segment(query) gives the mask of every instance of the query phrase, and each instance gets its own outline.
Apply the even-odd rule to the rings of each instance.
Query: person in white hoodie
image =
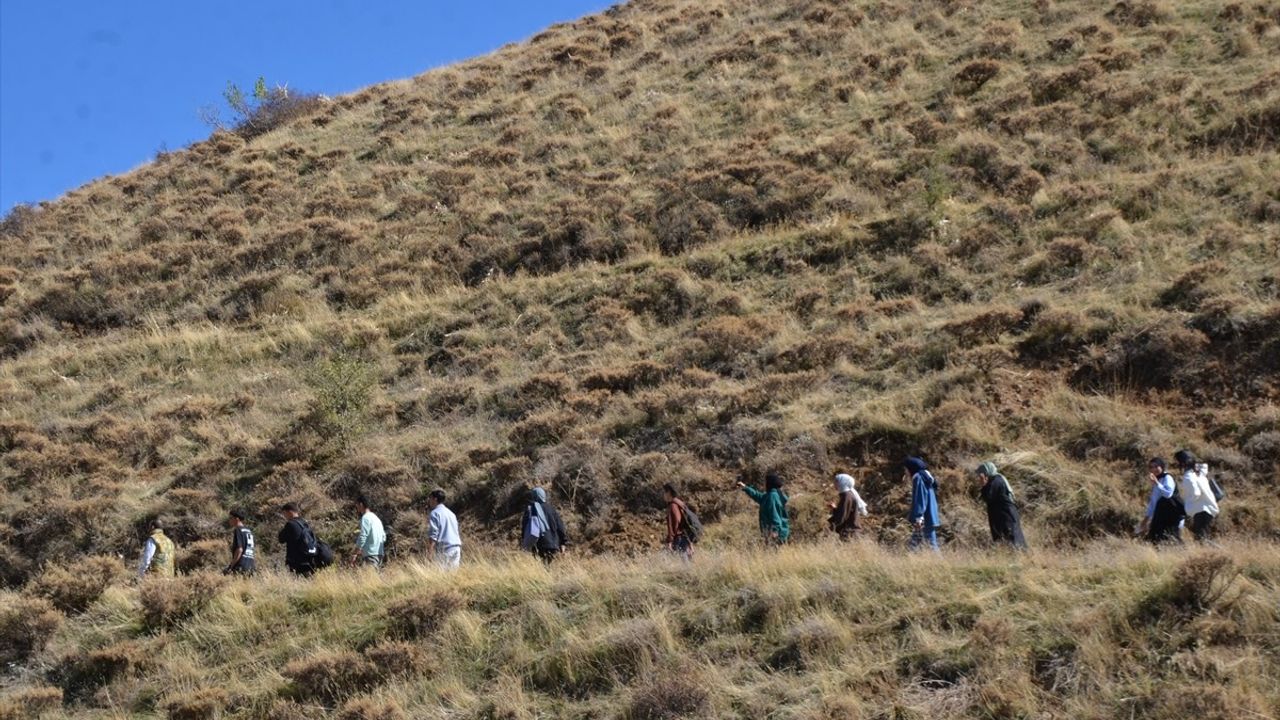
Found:
[[[1198,462],[1193,454],[1186,450],[1180,450],[1175,455],[1175,459],[1182,471],[1182,476],[1179,489],[1185,506],[1186,515],[1190,518],[1191,532],[1198,543],[1208,543],[1212,525],[1220,510],[1209,482],[1208,465]]]

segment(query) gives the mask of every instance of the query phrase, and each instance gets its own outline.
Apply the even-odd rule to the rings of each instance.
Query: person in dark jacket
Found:
[[[535,554],[546,563],[550,564],[555,558],[568,544],[567,530],[557,511],[548,501],[546,491],[540,487],[535,487],[530,491],[527,504],[522,519],[522,533],[521,548]]]
[[[981,464],[976,470],[977,476],[984,481],[979,493],[986,505],[990,531],[994,543],[1008,545],[1018,549],[1026,549],[1027,545],[1020,524],[1020,519],[1008,481],[997,469],[994,463],[988,461]]]
[[[308,577],[317,571],[315,538],[307,522],[301,517],[299,505],[291,502],[281,506],[280,513],[285,521],[285,525],[278,534],[278,541],[285,546],[286,552],[285,563],[289,570],[298,575]]]
[[[1161,457],[1151,458],[1148,464],[1148,478],[1152,486],[1145,516],[1139,527],[1139,534],[1145,534],[1145,539],[1154,544],[1182,544],[1181,529],[1185,515],[1185,509],[1174,478],[1167,471],[1167,464]]]
[[[939,484],[928,470],[926,463],[919,457],[907,457],[903,464],[906,478],[912,485],[912,502],[909,517],[913,530],[909,545],[909,549],[916,550],[926,544],[935,552],[939,551],[937,532],[940,522],[936,491]]]
[[[850,540],[857,536],[861,528],[858,517],[867,515],[868,509],[865,503],[856,491],[854,478],[850,474],[841,473],[834,476],[834,483],[839,494],[835,502],[828,504],[831,511],[828,523],[831,530],[837,533],[842,540]]]
[[[760,530],[767,543],[774,545],[786,544],[790,534],[789,522],[786,506],[788,498],[782,491],[783,480],[775,472],[769,471],[766,476],[766,488],[763,492],[738,481],[737,486],[759,505],[759,524]]]

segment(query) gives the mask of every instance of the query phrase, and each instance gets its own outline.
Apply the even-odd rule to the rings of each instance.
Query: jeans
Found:
[[[936,527],[930,526],[917,526],[913,531],[909,545],[910,550],[919,550],[926,542],[932,550],[936,552],[940,550],[936,532]]]
[[[693,550],[693,546],[687,536],[680,534],[675,537],[671,548],[672,552],[678,555],[683,559],[687,561],[692,560]]]

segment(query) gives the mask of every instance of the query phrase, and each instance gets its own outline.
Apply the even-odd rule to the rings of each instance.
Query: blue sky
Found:
[[[221,94],[229,80],[249,88],[259,75],[294,89],[335,95],[488,52],[510,42],[526,39],[548,25],[598,11],[614,3],[598,0],[284,0],[212,2],[133,0],[5,0],[0,3],[0,215],[17,203],[52,199],[97,177],[127,171],[151,159],[160,148],[177,149],[210,134],[197,113],[202,106],[222,104]]]

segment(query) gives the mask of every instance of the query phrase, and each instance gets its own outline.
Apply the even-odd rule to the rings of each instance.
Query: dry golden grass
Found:
[[[378,574],[329,571],[307,582],[276,574],[231,582],[195,613],[164,630],[149,630],[137,589],[114,588],[64,627],[26,667],[6,702],[54,692],[39,682],[48,673],[62,682],[71,716],[262,717],[383,717],[462,718],[604,717],[615,718],[733,717],[826,718],[909,716],[986,717],[1184,717],[1188,706],[1211,718],[1267,717],[1279,701],[1280,556],[1272,544],[1232,543],[1213,551],[1157,553],[1136,543],[1105,541],[1074,551],[1019,555],[961,552],[925,557],[888,552],[871,543],[807,545],[771,552],[748,550],[703,553],[692,566],[667,556],[567,558],[549,571],[534,559],[513,553],[480,553],[454,574],[411,562]],[[402,641],[404,607],[433,607],[431,626]]]

